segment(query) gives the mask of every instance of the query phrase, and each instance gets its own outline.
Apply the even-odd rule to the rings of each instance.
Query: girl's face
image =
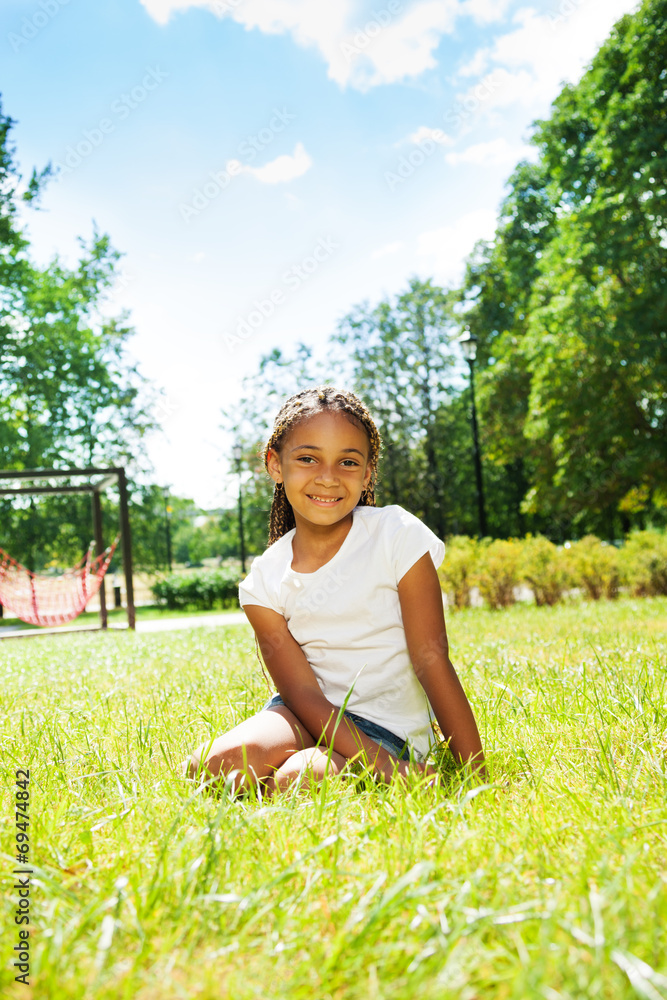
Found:
[[[283,482],[287,498],[293,508],[297,527],[301,521],[324,526],[336,524],[351,514],[371,476],[369,440],[365,432],[341,413],[325,410],[300,422],[286,435],[279,454],[271,448],[268,455],[268,471],[275,482]]]

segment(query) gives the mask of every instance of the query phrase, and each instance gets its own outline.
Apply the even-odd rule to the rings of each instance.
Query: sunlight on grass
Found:
[[[315,792],[286,795],[269,803],[205,797],[175,773],[187,751],[260,708],[267,695],[248,626],[145,635],[91,633],[2,643],[3,850],[7,872],[14,857],[13,780],[16,767],[31,768],[32,915],[31,974],[35,997],[158,1000],[213,997],[366,998],[608,998],[667,996],[666,679],[667,598],[547,607],[516,607],[500,614],[477,609],[448,616],[453,658],[474,707],[490,763],[490,787],[481,788],[448,769],[441,789],[384,787],[337,777]],[[13,982],[10,934],[5,934],[1,984],[8,997],[28,994]],[[3,900],[4,927],[13,927],[14,898],[7,875]]]

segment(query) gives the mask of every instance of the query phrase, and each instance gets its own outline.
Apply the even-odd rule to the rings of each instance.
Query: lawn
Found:
[[[160,634],[97,633],[2,641],[3,879],[2,996],[152,1000],[228,998],[478,1000],[667,998],[667,671],[667,598],[565,604],[551,609],[517,606],[501,613],[474,609],[448,615],[453,658],[474,706],[490,763],[490,786],[478,786],[447,769],[441,788],[360,785],[338,777],[315,793],[288,794],[270,803],[203,797],[176,773],[186,751],[259,708],[267,696],[248,625]],[[13,982],[12,949],[18,943],[12,870],[15,856],[14,771],[30,768],[31,991]]]

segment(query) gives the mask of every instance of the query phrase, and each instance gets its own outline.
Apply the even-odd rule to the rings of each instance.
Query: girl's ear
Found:
[[[282,481],[282,475],[279,456],[275,450],[269,449],[267,456],[267,468],[272,479],[277,483]]]
[[[366,487],[370,481],[372,473],[372,468],[370,462],[369,462],[366,468],[363,481],[363,487]]]

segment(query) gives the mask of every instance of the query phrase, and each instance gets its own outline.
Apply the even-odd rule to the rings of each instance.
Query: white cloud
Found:
[[[449,145],[454,141],[451,137],[441,130],[437,128],[433,128],[425,126],[420,126],[416,131],[407,137],[409,141],[417,145],[420,145],[429,140],[441,145]]]
[[[452,224],[420,234],[418,238],[418,255],[427,259],[426,267],[430,269],[437,281],[444,284],[459,282],[463,274],[465,260],[479,239],[492,239],[497,223],[496,212],[479,209],[463,215]]]
[[[434,53],[442,35],[452,31],[459,11],[456,0],[423,0],[410,6],[401,17],[398,12],[379,32],[371,34],[373,18],[348,32],[339,43],[344,64],[330,65],[329,75],[343,86],[348,83],[361,90],[418,76],[437,65]]]
[[[298,45],[317,48],[327,65],[329,77],[342,87],[351,86],[364,92],[372,87],[415,77],[436,66],[435,51],[443,34],[451,33],[458,17],[467,12],[478,20],[497,0],[446,0],[417,0],[406,7],[405,0],[384,0],[363,17],[359,12],[359,0],[329,0],[317,3],[312,0],[140,0],[148,13],[160,24],[166,25],[174,13],[194,7],[207,9],[220,18],[229,17],[249,30],[255,28],[267,34],[291,34]]]
[[[141,0],[142,4],[146,9],[150,16],[158,23],[163,25],[168,23],[172,13],[179,9],[185,9],[192,6],[206,6],[206,0],[193,0],[191,2],[180,4],[171,0]]]
[[[304,144],[298,142],[293,155],[283,154],[261,167],[255,168],[245,165],[237,171],[250,174],[263,183],[272,184],[288,182],[306,173],[312,165],[312,159],[305,149]]]
[[[504,136],[490,141],[474,144],[459,152],[454,151],[445,154],[445,160],[449,165],[469,164],[485,166],[503,166],[512,165],[525,158],[535,158],[537,151],[534,147],[523,145],[512,145]]]
[[[461,7],[461,12],[472,17],[478,23],[485,24],[500,20],[504,17],[507,10],[512,0],[463,0]]]
[[[545,113],[565,82],[576,82],[619,18],[637,7],[637,0],[568,0],[569,3],[555,4],[551,13],[539,14],[530,7],[521,8],[514,16],[515,27],[496,38],[492,45],[480,49],[460,72],[460,76],[467,77],[489,70],[502,73],[502,84],[485,104],[485,110],[517,104],[530,108],[533,113]]]
[[[490,60],[490,48],[482,48],[477,51],[470,61],[459,70],[459,77],[474,77],[479,76],[487,70]]]
[[[385,245],[375,250],[371,253],[370,258],[372,260],[378,259],[382,257],[396,253],[403,247],[404,243],[400,241],[396,241]]]

